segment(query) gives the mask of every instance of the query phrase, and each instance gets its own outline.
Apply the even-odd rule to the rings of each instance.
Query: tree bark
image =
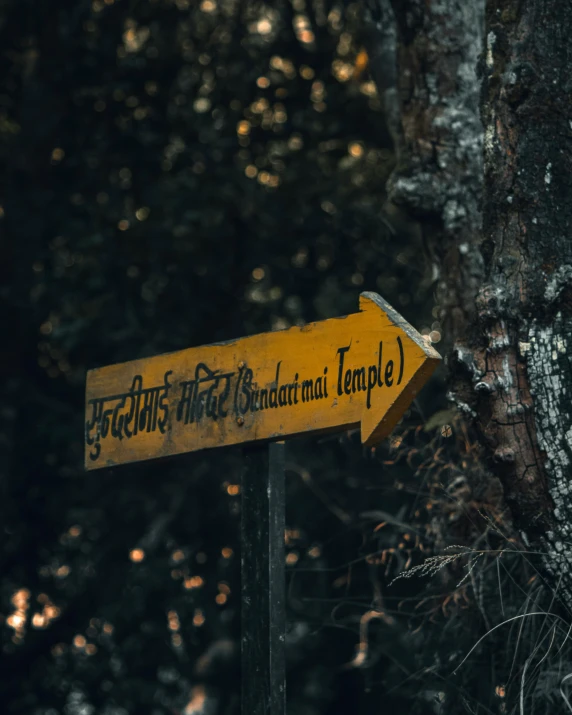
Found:
[[[560,598],[572,607],[572,309],[572,44],[572,6],[553,0],[487,0],[485,18],[483,2],[466,3],[455,0],[392,0],[398,33],[397,69],[401,112],[398,168],[390,181],[390,197],[422,222],[424,235],[438,275],[438,295],[451,353],[449,357],[452,387],[450,397],[478,428],[491,470],[503,483],[505,499],[525,540],[541,553],[546,571],[558,580]],[[484,82],[481,89],[476,72],[478,65]],[[482,125],[477,105],[480,90]]]
[[[572,5],[554,0],[488,0],[486,14],[485,78],[482,107],[485,136],[484,228],[482,249],[486,265],[486,279],[477,299],[482,341],[474,353],[480,376],[476,383],[478,421],[505,487],[505,494],[529,541],[542,548],[546,570],[560,581],[561,596],[572,606],[571,530],[572,390],[572,181]]]
[[[478,244],[481,230],[481,219],[479,205],[482,183],[482,127],[479,116],[479,84],[476,73],[477,60],[481,49],[484,13],[484,0],[467,3],[460,0],[427,1],[423,0],[391,0],[397,27],[397,79],[401,116],[401,130],[398,146],[398,165],[389,182],[388,191],[391,200],[420,221],[437,288],[437,301],[441,309],[440,316],[447,339],[466,341],[466,327],[472,324],[475,312],[475,295],[482,279],[483,266]]]

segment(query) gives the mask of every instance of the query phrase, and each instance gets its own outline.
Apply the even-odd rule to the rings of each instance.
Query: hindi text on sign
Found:
[[[200,347],[91,371],[88,375],[85,424],[86,466],[92,468],[243,442],[279,438],[289,435],[349,428],[361,424],[364,443],[372,444],[389,432],[441,358],[430,345],[376,294],[364,293],[360,301],[361,313],[277,332],[262,334],[226,343]]]

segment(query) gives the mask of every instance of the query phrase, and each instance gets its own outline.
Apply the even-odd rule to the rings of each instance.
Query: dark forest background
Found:
[[[395,164],[390,135],[362,45],[361,6],[324,0],[276,3],[230,0],[3,0],[0,4],[0,228],[3,242],[0,269],[0,530],[0,712],[36,715],[231,714],[239,710],[239,541],[241,450],[235,448],[86,474],[83,468],[84,375],[89,368],[355,312],[361,290],[376,290],[438,348],[442,339],[430,265],[419,229],[385,201],[385,184]],[[391,579],[451,544],[501,538],[484,520],[494,518],[494,497],[467,494],[463,473],[480,469],[478,448],[446,404],[443,370],[432,379],[389,441],[375,451],[362,449],[358,434],[289,441],[287,478],[288,698],[291,715],[469,712],[503,712],[505,691],[520,682],[499,651],[508,631],[492,633],[457,677],[450,674],[491,623],[487,603],[499,604],[498,587],[478,589],[457,564],[437,562],[436,578]],[[489,572],[516,595],[502,603],[505,618],[520,612],[536,575],[508,554],[502,572],[493,558],[477,575],[486,584]],[[554,685],[543,684],[543,702],[550,704]]]

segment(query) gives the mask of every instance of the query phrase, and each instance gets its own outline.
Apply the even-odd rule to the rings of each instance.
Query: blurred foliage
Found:
[[[320,0],[276,3],[230,0],[4,0],[0,6],[0,127],[2,260],[0,264],[0,317],[3,326],[0,422],[1,624],[0,711],[36,715],[238,713],[239,541],[241,450],[232,449],[86,474],[82,467],[85,369],[356,311],[360,290],[376,290],[419,329],[440,341],[429,271],[417,230],[385,208],[385,184],[395,156],[360,43],[360,6]],[[425,434],[415,429],[446,406],[438,377],[409,411],[397,435],[375,453],[361,449],[357,435],[289,442],[287,525],[289,713],[300,715],[396,712],[441,712],[440,664],[452,653],[449,634],[432,628],[415,631],[420,584],[416,579],[388,583],[399,571],[419,561],[421,536],[432,544],[440,534],[430,513],[438,498],[429,490],[427,457],[442,447],[458,460],[460,447],[436,416]],[[425,617],[447,620],[438,592]],[[474,628],[461,636],[454,636],[455,652],[472,647]],[[498,684],[484,665],[488,703]],[[472,597],[452,603],[460,610]]]

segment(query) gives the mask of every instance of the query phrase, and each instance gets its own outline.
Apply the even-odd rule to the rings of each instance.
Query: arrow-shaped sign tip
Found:
[[[398,328],[404,355],[409,367],[402,385],[394,392],[395,397],[389,408],[383,406],[381,419],[374,403],[370,409],[364,408],[361,424],[361,438],[364,446],[375,446],[389,435],[417,394],[428,380],[441,361],[441,357],[428,340],[419,333],[380,296],[372,292],[363,292],[360,296],[360,312],[374,312],[383,322],[379,328],[385,327],[389,324]]]

